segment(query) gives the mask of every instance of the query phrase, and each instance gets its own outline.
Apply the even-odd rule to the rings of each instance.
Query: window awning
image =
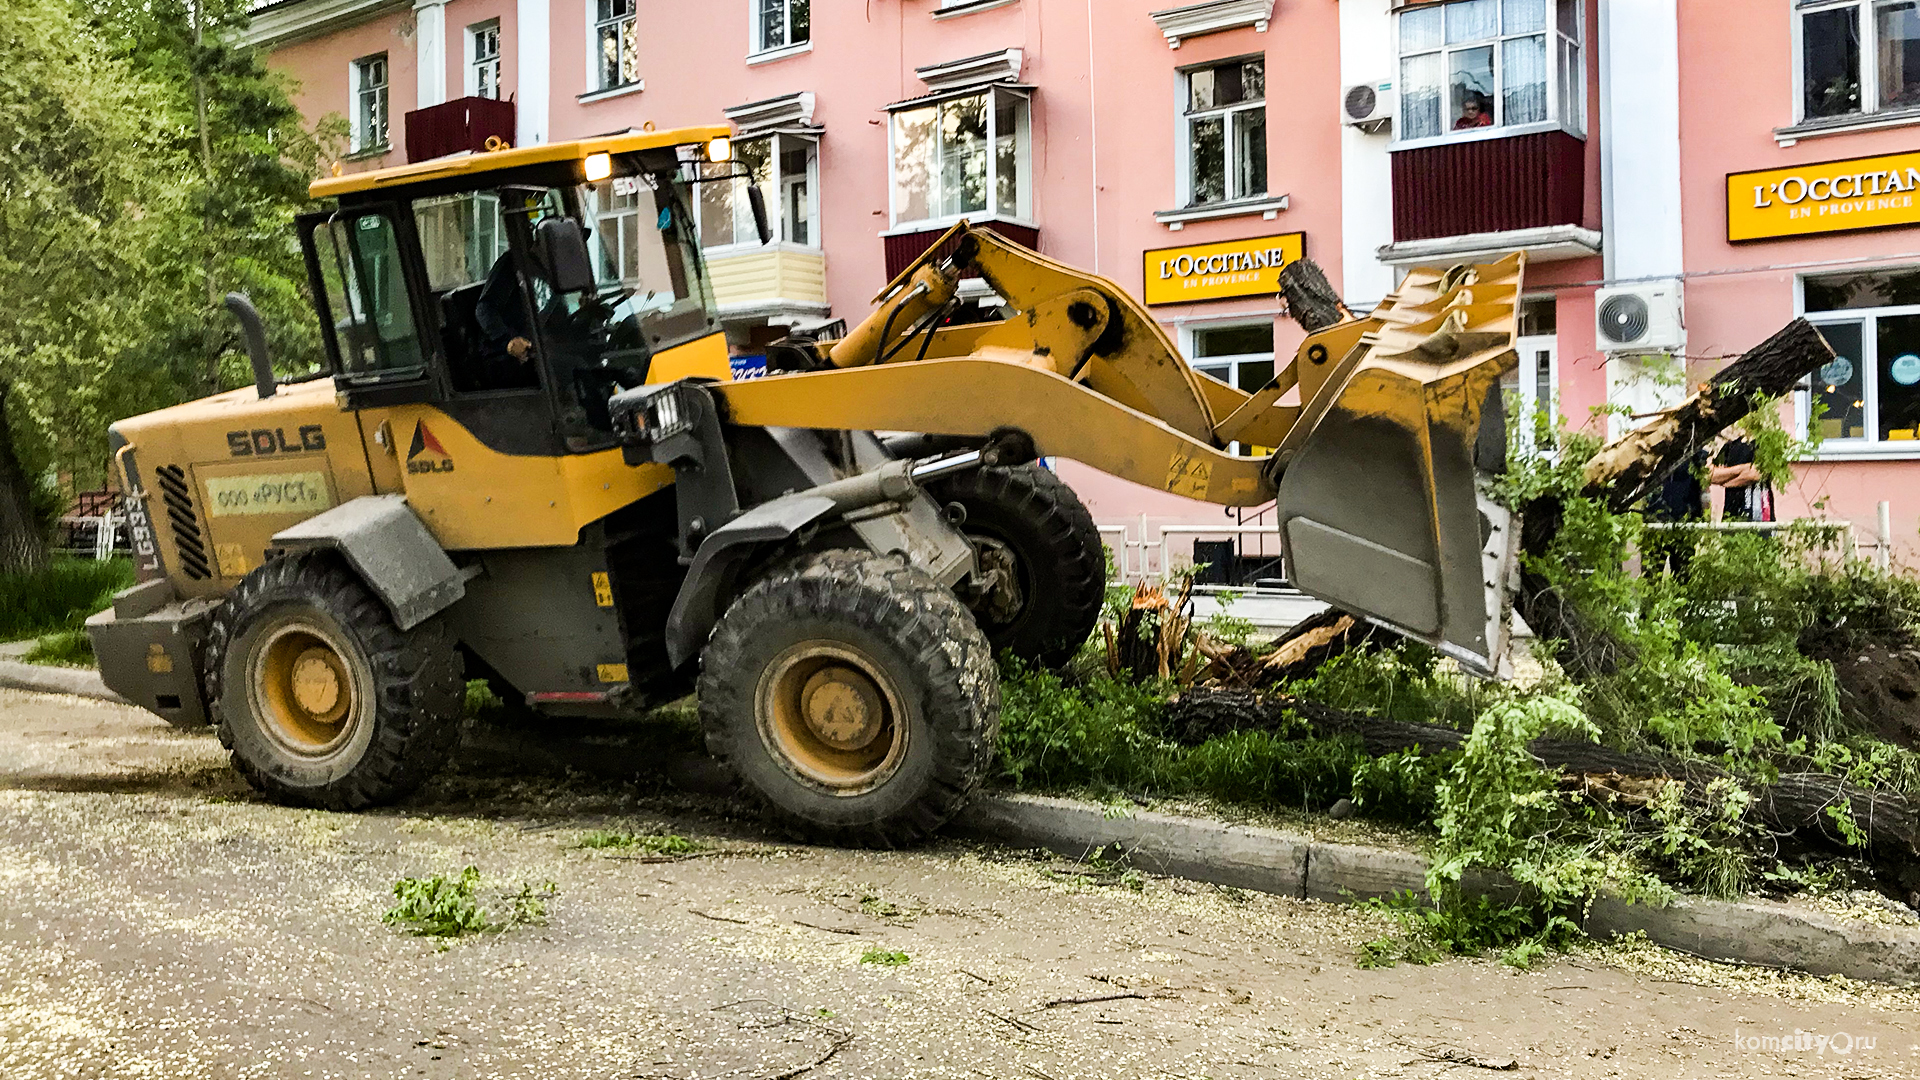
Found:
[[[727,119],[735,124],[741,137],[745,137],[775,133],[819,132],[820,128],[813,123],[816,95],[809,91],[800,91],[776,97],[725,108],[723,112]]]
[[[989,82],[957,89],[933,93],[888,104],[881,110],[891,113],[921,107],[943,101],[980,94],[990,89],[1010,91],[1029,96],[1038,87],[1034,85],[1009,82]]]

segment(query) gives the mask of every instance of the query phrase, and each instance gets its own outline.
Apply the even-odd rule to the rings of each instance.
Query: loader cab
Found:
[[[594,452],[616,446],[606,402],[618,390],[688,374],[673,363],[654,367],[658,356],[721,332],[693,223],[680,146],[573,158],[385,184],[340,195],[338,207],[302,217],[299,230],[324,340],[343,406],[351,410],[432,403],[501,453],[547,455]]]

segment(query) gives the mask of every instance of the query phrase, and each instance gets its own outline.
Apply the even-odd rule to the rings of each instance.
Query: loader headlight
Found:
[[[657,443],[690,430],[695,420],[695,405],[687,397],[695,391],[679,383],[660,386],[643,386],[617,394],[610,400],[610,413],[616,432],[627,445],[642,446]]]

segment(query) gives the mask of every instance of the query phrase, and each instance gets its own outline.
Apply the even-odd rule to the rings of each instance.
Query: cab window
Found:
[[[378,382],[423,376],[426,366],[414,322],[395,222],[383,212],[374,212],[351,217],[335,216],[314,228],[315,253],[331,326],[325,328],[333,337],[340,363],[340,376],[353,382]]]

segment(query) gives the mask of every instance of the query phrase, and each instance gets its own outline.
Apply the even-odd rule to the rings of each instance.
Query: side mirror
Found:
[[[757,185],[749,184],[747,191],[748,200],[758,236],[763,246],[769,243],[772,237],[767,206],[762,188]]]
[[[595,278],[583,231],[579,223],[571,218],[550,217],[542,220],[535,227],[534,238],[537,257],[551,276],[551,284],[557,293],[585,292],[594,289]]]

